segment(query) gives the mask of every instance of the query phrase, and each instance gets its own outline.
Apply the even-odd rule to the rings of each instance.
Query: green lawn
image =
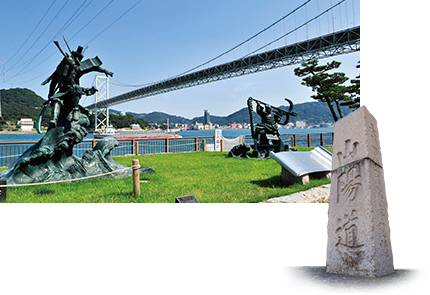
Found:
[[[131,176],[123,179],[105,178],[98,178],[68,183],[12,188],[7,190],[7,202],[48,202],[65,203],[88,202],[92,203],[131,202],[153,202],[157,203],[174,202],[176,197],[193,194],[200,203],[260,202],[269,198],[282,196],[329,183],[330,179],[322,179],[312,180],[308,185],[297,185],[285,186],[281,184],[281,166],[272,159],[264,160],[227,158],[227,152],[191,152],[189,153],[178,153],[136,156],[116,157],[115,160],[119,163],[131,166],[132,159],[138,159],[142,167],[149,166],[155,169],[155,174],[141,175],[141,179],[148,182],[141,182],[141,196],[134,196]],[[310,150],[304,147],[299,150]]]

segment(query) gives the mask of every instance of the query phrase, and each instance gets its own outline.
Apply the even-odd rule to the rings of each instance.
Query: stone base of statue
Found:
[[[48,130],[45,136],[37,143],[31,147],[21,155],[19,159],[7,169],[0,172],[0,178],[6,179],[8,184],[18,184],[37,183],[75,179],[85,177],[98,175],[127,168],[127,166],[116,163],[112,158],[110,154],[111,150],[120,144],[114,137],[106,137],[98,142],[92,151],[86,151],[81,159],[73,154],[73,149],[76,144],[80,143],[87,134],[86,128],[89,124],[88,116],[79,110],[73,110],[57,127],[51,126]],[[133,175],[131,169],[109,174],[109,176],[119,178]],[[147,167],[142,169],[140,173],[149,173],[155,171],[151,168]]]

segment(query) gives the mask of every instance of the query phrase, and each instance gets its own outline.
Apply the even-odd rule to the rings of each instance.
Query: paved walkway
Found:
[[[273,198],[266,200],[265,203],[328,203],[329,199],[330,188],[330,184],[329,184],[313,188],[308,190],[281,197]]]

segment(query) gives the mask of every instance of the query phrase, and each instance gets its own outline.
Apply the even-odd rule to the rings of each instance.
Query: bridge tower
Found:
[[[95,132],[105,128],[109,126],[109,106],[102,107],[98,107],[97,104],[98,103],[109,99],[109,78],[106,76],[96,76],[95,81],[95,86],[98,91],[96,92],[95,97]]]

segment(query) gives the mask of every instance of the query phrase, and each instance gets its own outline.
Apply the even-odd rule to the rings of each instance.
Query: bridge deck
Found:
[[[167,92],[208,83],[221,80],[294,64],[317,58],[323,58],[352,52],[360,50],[360,26],[355,27],[319,37],[302,42],[246,57],[202,70],[165,80],[136,90],[125,93],[97,103],[97,108],[102,108]],[[95,103],[86,107],[89,109],[95,109]]]

